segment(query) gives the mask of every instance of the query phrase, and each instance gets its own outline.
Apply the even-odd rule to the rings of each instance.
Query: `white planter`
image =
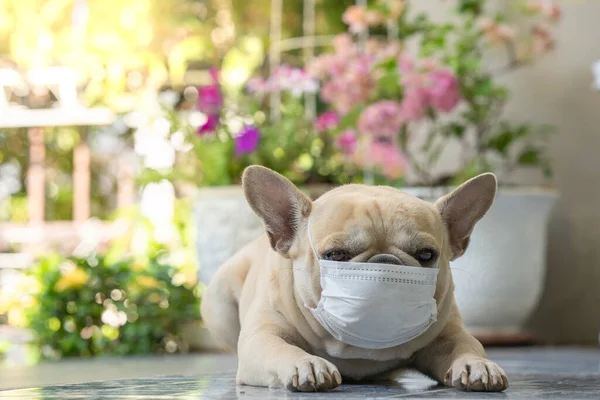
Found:
[[[492,207],[483,219],[476,225],[467,253],[451,265],[456,288],[455,293],[458,306],[469,330],[480,337],[490,335],[503,336],[523,333],[522,327],[537,306],[542,292],[546,268],[545,264],[547,227],[550,212],[556,197],[554,192],[534,189],[500,190]],[[200,189],[195,209],[196,237],[200,277],[203,282],[208,282],[220,265],[238,250],[263,232],[262,224],[247,204],[240,187]],[[433,201],[451,190],[446,188],[402,188],[403,191],[429,201]]]
[[[472,235],[470,244],[464,256],[451,263],[457,304],[467,327],[471,333],[481,338],[500,341],[517,340],[519,336],[524,337],[523,327],[536,308],[542,293],[546,270],[546,250],[547,226],[551,210],[557,195],[551,191],[531,188],[499,190],[494,203],[484,218],[478,222]],[[429,201],[434,201],[440,196],[447,193],[450,189],[414,188],[404,188],[403,191]]]
[[[262,234],[264,230],[262,223],[247,203],[241,186],[232,186],[228,187],[206,188],[199,189],[194,209],[194,215],[196,231],[196,245],[200,280],[205,283],[209,281],[220,266],[236,252],[248,243]],[[326,191],[329,187],[318,185],[307,187],[305,191],[312,199],[316,198]]]
[[[194,210],[196,245],[200,280],[207,284],[217,270],[224,262],[245,245],[262,234],[264,229],[260,220],[251,209],[246,201],[242,188],[238,186],[231,187],[203,188],[199,190]]]

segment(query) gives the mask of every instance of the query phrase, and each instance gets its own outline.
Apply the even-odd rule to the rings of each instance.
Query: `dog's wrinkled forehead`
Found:
[[[357,233],[364,230],[370,235],[385,236],[390,237],[396,234],[411,235],[421,233],[426,233],[438,238],[443,230],[443,224],[435,207],[431,204],[390,187],[354,185],[347,185],[334,189],[315,201],[311,218],[311,225],[316,226],[323,236],[328,233],[353,230]]]

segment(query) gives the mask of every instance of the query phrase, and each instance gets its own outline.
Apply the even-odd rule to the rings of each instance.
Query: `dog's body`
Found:
[[[506,388],[509,382],[501,368],[486,359],[482,345],[466,332],[454,300],[449,261],[458,257],[465,251],[473,226],[484,214],[492,203],[496,187],[495,178],[489,174],[474,179],[433,205],[389,187],[345,186],[330,191],[313,203],[284,178],[262,167],[249,167],[244,176],[244,186],[249,203],[265,224],[266,234],[242,249],[222,266],[209,285],[203,298],[202,316],[213,336],[239,355],[237,383],[262,386],[283,386],[293,390],[327,390],[340,385],[342,377],[353,379],[385,379],[406,368],[415,368],[442,383],[462,389],[499,391]],[[353,261],[376,262],[382,255],[400,265],[433,267],[413,256],[421,248],[433,249],[439,270],[435,295],[438,313],[436,322],[423,334],[405,344],[385,349],[363,349],[338,341],[313,317],[308,308],[317,306],[321,293],[319,265],[308,241],[307,224],[310,215],[313,243],[321,255],[331,248],[342,248]]]

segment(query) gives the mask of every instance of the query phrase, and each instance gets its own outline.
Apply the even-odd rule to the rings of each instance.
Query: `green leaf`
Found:
[[[539,165],[540,161],[540,154],[539,150],[530,148],[526,148],[518,157],[518,163],[521,165],[530,166],[534,166]]]
[[[396,99],[402,96],[402,89],[399,83],[399,76],[396,70],[388,72],[385,72],[377,82],[378,90],[382,97],[390,99]]]
[[[397,60],[394,58],[390,58],[382,61],[377,64],[376,67],[383,69],[384,69],[389,72],[390,71],[396,71],[397,69]]]
[[[490,138],[485,145],[489,148],[493,149],[504,155],[506,154],[509,147],[515,138],[515,135],[510,131],[505,131],[495,136]]]
[[[461,184],[470,179],[482,173],[487,172],[492,172],[492,167],[488,161],[483,158],[475,157],[470,160],[462,170],[458,172],[452,181],[452,184],[457,185]]]
[[[485,78],[480,80],[479,80],[474,88],[474,91],[477,96],[487,97],[491,95],[492,95],[494,89],[493,82],[491,78]]]
[[[356,126],[357,126],[358,117],[359,117],[361,112],[363,111],[363,107],[357,107],[347,114],[343,116],[340,122],[340,126],[343,128],[352,128]]]
[[[481,14],[484,10],[485,0],[461,0],[458,4],[457,9],[459,13],[468,14],[472,14],[476,16]]]
[[[453,122],[444,127],[442,131],[446,136],[453,136],[459,139],[463,138],[466,128],[465,124],[458,123],[454,122]]]
[[[543,168],[543,173],[545,178],[549,179],[552,178],[553,174],[553,171],[550,165],[548,164],[546,164]]]

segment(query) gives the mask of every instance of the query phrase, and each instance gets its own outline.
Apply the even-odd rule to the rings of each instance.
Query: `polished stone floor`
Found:
[[[122,399],[273,399],[277,398],[296,399],[352,399],[375,398],[461,398],[465,399],[492,398],[503,399],[522,398],[600,399],[600,349],[577,349],[519,348],[490,350],[488,355],[505,369],[510,379],[510,388],[502,393],[466,393],[438,386],[434,382],[415,374],[408,375],[395,384],[382,386],[374,385],[343,385],[330,393],[293,393],[282,390],[251,387],[236,387],[234,380],[234,370],[235,360],[229,356],[196,355],[178,359],[152,358],[134,359],[127,364],[121,364],[122,376],[133,376],[129,369],[139,364],[140,370],[153,373],[142,378],[102,379],[107,373],[97,370],[96,379],[89,375],[87,382],[24,388],[0,391],[0,399]],[[53,373],[59,373],[61,366],[60,362],[52,367]],[[81,363],[78,369],[85,369],[86,363]],[[120,372],[112,369],[112,375]]]

